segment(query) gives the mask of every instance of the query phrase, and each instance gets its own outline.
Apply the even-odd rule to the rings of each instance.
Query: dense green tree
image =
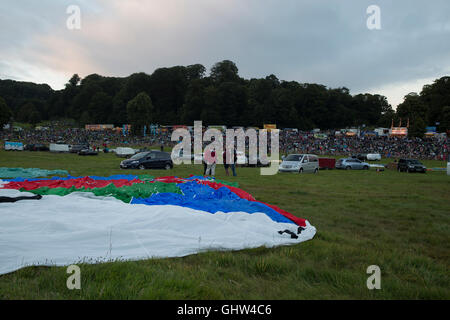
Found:
[[[421,98],[417,93],[411,93],[406,95],[403,102],[397,108],[397,115],[402,118],[405,119],[409,118],[411,120],[418,118],[422,118],[423,122],[427,122],[427,107]]]
[[[206,89],[210,85],[208,79],[197,79],[190,82],[186,92],[185,102],[182,107],[181,114],[181,123],[192,123],[197,120],[201,120],[200,115],[206,107],[205,98]]]
[[[188,82],[186,72],[186,68],[178,66],[177,67],[157,69],[151,76],[150,87],[150,94],[155,110],[155,119],[159,119],[167,123],[179,123],[181,117],[182,109],[188,85]]]
[[[411,93],[406,95],[403,102],[397,108],[396,116],[403,120],[402,125],[405,126],[408,120],[410,124],[409,136],[414,137],[423,137],[426,129],[427,123],[427,118],[428,114],[426,105],[421,98],[417,93]]]
[[[439,126],[440,131],[447,132],[445,131],[450,131],[450,106],[445,106],[442,111],[442,115],[440,118]]]
[[[66,85],[66,86],[70,86],[74,87],[78,85],[80,83],[81,79],[78,74],[74,74],[71,78]]]
[[[135,73],[127,77],[107,77],[96,74],[89,75],[82,79],[76,74],[71,77],[64,89],[54,91],[49,86],[10,80],[0,80],[0,94],[13,113],[28,122],[43,119],[71,118],[81,124],[96,122],[101,123],[111,123],[119,126],[128,122],[127,104],[143,91],[152,101],[151,121],[162,125],[181,124],[192,125],[194,120],[203,120],[204,124],[255,126],[261,127],[264,123],[275,123],[280,127],[294,127],[303,130],[309,130],[316,127],[323,129],[337,129],[354,126],[378,126],[389,127],[393,118],[397,124],[400,117],[404,125],[409,118],[411,124],[420,117],[427,126],[440,122],[438,129],[442,131],[448,128],[448,111],[445,107],[450,106],[450,77],[443,77],[424,87],[421,93],[407,95],[404,102],[394,111],[384,96],[364,93],[352,96],[348,87],[330,88],[319,84],[280,80],[272,74],[264,78],[247,80],[240,78],[236,64],[228,59],[213,65],[207,77],[205,67],[200,64],[157,69],[151,74]],[[31,111],[19,112],[24,105],[33,105]]]
[[[11,110],[7,105],[5,101],[1,96],[0,98],[0,130],[3,130],[3,126],[9,122],[13,114]]]
[[[422,102],[426,105],[427,109],[427,117],[429,125],[433,125],[437,122],[442,122],[442,118],[444,114],[444,110],[443,110],[446,106],[450,106],[450,77],[446,76],[439,79],[435,80],[433,84],[425,85],[420,95]]]
[[[216,63],[211,69],[210,78],[215,82],[228,82],[237,81],[239,80],[238,69],[235,63],[231,61],[227,60],[224,60],[224,61]]]
[[[202,65],[200,64],[196,64],[194,65],[190,65],[186,67],[186,77],[188,81],[197,80],[203,78],[206,72],[206,68]]]
[[[101,123],[108,119],[109,115],[112,111],[112,99],[104,92],[100,91],[100,92],[95,93],[90,102],[88,110],[90,114],[94,115],[92,120],[96,123]]]
[[[87,124],[92,124],[96,121],[93,121],[92,117],[91,117],[89,112],[88,111],[84,111],[81,115],[80,120],[79,118],[79,123],[83,126]]]
[[[48,111],[53,107],[49,102],[53,99],[58,91],[53,91],[47,84],[36,84],[28,82],[22,82],[11,80],[0,80],[0,95],[14,114],[25,104],[28,102],[32,102],[43,116],[49,117]]]
[[[16,114],[15,118],[19,121],[27,123],[35,124],[41,121],[41,117],[38,111],[34,105],[33,103],[29,102],[22,106]]]
[[[417,137],[422,138],[424,135],[426,131],[426,124],[424,120],[420,117],[418,117],[414,119],[412,123],[410,123],[410,127],[408,131],[408,136],[413,137]]]
[[[132,133],[135,135],[142,135],[144,126],[153,123],[153,112],[154,110],[151,98],[144,92],[141,92],[133,99],[128,102],[127,106],[127,110],[128,120],[132,127]]]

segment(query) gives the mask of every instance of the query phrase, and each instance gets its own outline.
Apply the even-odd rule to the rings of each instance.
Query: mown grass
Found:
[[[222,166],[218,166],[216,178],[239,182],[240,187],[254,195],[257,199],[276,205],[310,221],[318,230],[313,240],[296,245],[269,249],[265,248],[228,252],[205,252],[181,258],[160,259],[94,264],[81,264],[81,290],[68,290],[66,286],[67,275],[65,267],[29,267],[0,277],[0,299],[450,299],[449,259],[450,255],[450,178],[443,172],[430,172],[426,174],[410,174],[387,170],[378,174],[375,170],[363,171],[322,171],[317,175],[280,174],[273,176],[260,176],[257,168],[238,168],[238,177],[226,177]],[[0,151],[0,166],[17,167],[37,167],[47,169],[66,169],[73,175],[105,175],[140,172],[119,170],[120,159],[111,154],[101,154],[96,157],[83,157],[72,154],[25,153]],[[155,176],[201,174],[202,166],[181,165],[170,171],[156,170],[144,172]],[[366,286],[367,277],[366,270],[369,265],[378,265],[381,269],[381,290],[368,290]],[[444,167],[446,163],[434,161],[424,161],[428,167]]]

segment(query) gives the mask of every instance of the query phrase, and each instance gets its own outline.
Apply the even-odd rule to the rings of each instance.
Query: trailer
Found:
[[[24,149],[23,143],[21,142],[13,142],[5,141],[4,148],[7,151],[11,150],[18,151],[23,151]]]
[[[70,151],[69,146],[68,144],[50,144],[49,147],[50,152],[56,152],[60,153],[64,152],[65,153]]]
[[[335,169],[336,161],[336,159],[332,158],[319,158],[319,169],[323,170],[324,169],[330,170],[331,169]]]

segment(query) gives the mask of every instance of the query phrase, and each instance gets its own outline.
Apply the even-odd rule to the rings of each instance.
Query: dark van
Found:
[[[158,151],[154,150],[156,151],[143,152],[133,155],[130,159],[124,160],[120,163],[120,168],[125,169],[142,169],[140,170],[149,169],[164,169],[168,170],[173,168],[173,164],[170,153]]]
[[[400,172],[419,172],[424,173],[426,172],[426,168],[420,161],[412,159],[399,159],[397,170]]]

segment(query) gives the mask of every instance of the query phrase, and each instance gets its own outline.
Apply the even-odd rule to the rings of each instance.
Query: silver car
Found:
[[[369,164],[358,159],[354,158],[348,158],[344,159],[339,159],[336,163],[336,169],[356,170],[369,170],[370,166]]]
[[[291,154],[284,158],[279,168],[279,172],[288,172],[309,173],[319,173],[319,163],[317,155],[305,154]]]

